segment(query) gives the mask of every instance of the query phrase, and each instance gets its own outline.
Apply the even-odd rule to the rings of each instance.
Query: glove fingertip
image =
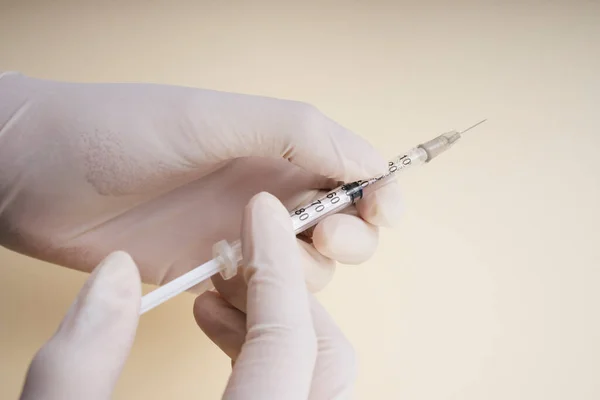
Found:
[[[94,279],[93,285],[104,292],[109,296],[114,296],[115,299],[130,303],[135,303],[139,304],[141,297],[141,280],[138,268],[131,256],[127,252],[121,251],[115,251],[107,256],[97,267],[96,277]]]
[[[400,187],[396,181],[392,181],[374,192],[369,194],[356,205],[357,209],[361,217],[366,221],[374,225],[384,227],[396,227],[400,222],[403,214],[402,199]]]
[[[378,244],[379,232],[376,226],[370,224],[355,216],[344,214],[337,214],[329,217],[320,222],[316,227],[313,233],[313,244],[318,251],[322,254],[341,263],[353,265],[359,264],[370,258],[374,253]]]

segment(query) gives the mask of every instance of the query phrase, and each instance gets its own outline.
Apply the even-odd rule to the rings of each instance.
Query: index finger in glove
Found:
[[[171,180],[179,173],[188,178],[190,170],[186,166],[205,172],[219,163],[242,157],[266,157],[283,158],[310,172],[343,181],[363,179],[383,173],[386,166],[385,161],[368,142],[330,119],[314,107],[305,103],[280,99],[168,85],[145,84],[67,83],[30,78],[19,74],[5,74],[2,80],[2,93],[26,93],[30,102],[42,105],[44,112],[55,115],[52,120],[71,121],[76,115],[77,129],[85,131],[92,127],[102,127],[105,132],[128,132],[119,136],[119,150],[130,158],[131,172],[139,185],[167,178]],[[0,101],[6,103],[6,109],[18,108],[19,102],[5,96]],[[121,160],[117,157],[113,160],[104,160],[106,169]],[[140,153],[140,141],[151,144]],[[120,189],[131,190],[131,182],[125,181],[130,185]]]
[[[94,270],[53,337],[38,351],[29,369],[20,400],[39,399],[88,399],[92,400],[109,398],[128,355],[134,338],[138,322],[141,292],[141,284],[138,270],[132,258],[125,252],[115,252],[110,255]]]
[[[204,293],[197,298],[194,305],[194,315],[199,326],[235,363],[232,375],[225,393],[226,399],[246,399],[249,393],[259,399],[307,399],[334,398],[348,394],[352,389],[356,372],[356,362],[352,347],[332,319],[312,295],[307,293],[300,264],[299,248],[296,244],[287,212],[273,196],[261,194],[251,200],[244,216],[242,241],[243,245],[244,259],[248,260],[244,268],[244,277],[248,283],[247,315],[233,307],[218,294],[211,292]]]
[[[242,225],[242,249],[245,262],[243,273],[248,286],[246,337],[224,396],[229,399],[247,399],[248,393],[259,399],[306,399],[309,395],[317,351],[317,341],[312,320],[308,293],[305,285],[299,250],[287,210],[276,198],[269,194],[261,193],[253,198],[246,208]]]
[[[268,157],[281,157],[306,170],[319,175],[343,181],[353,181],[378,175],[386,171],[386,162],[376,150],[365,140],[327,117],[315,107],[305,103],[264,97],[196,90],[189,93],[186,109],[193,129],[192,134],[200,138],[200,142],[206,142],[204,148],[210,148],[219,161],[251,156]],[[201,135],[208,127],[219,126],[220,136]]]
[[[320,222],[311,233],[312,243],[318,252],[328,258],[347,264],[360,264],[374,255],[378,242],[378,227],[392,227],[398,224],[402,210],[400,190],[397,182],[393,181],[375,191],[366,194],[354,207],[350,207],[342,213],[329,216]]]

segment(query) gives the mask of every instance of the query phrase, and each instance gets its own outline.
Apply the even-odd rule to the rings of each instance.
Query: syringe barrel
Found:
[[[295,209],[290,212],[294,233],[299,234],[314,226],[327,216],[335,214],[352,205],[367,192],[373,191],[393,179],[398,171],[423,164],[428,160],[428,153],[422,147],[416,147],[400,155],[389,161],[386,174],[363,181],[358,181],[345,184],[338,187],[309,203]],[[237,240],[231,243],[223,240],[213,245],[213,258],[221,264],[220,273],[224,279],[229,279],[235,276],[242,261],[241,241]]]

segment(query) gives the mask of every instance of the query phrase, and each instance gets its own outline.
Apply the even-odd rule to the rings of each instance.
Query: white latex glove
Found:
[[[352,348],[324,310],[308,292],[304,282],[300,252],[285,208],[272,195],[260,194],[251,199],[244,215],[242,241],[244,258],[249,262],[241,268],[248,283],[248,318],[212,291],[198,297],[193,311],[200,326],[235,362],[223,399],[293,400],[346,398],[350,396],[355,374],[355,360]],[[21,400],[100,400],[109,399],[132,344],[139,316],[140,296],[140,280],[135,264],[126,253],[118,252],[111,255],[94,271],[53,338],[45,344],[35,357],[28,372]]]
[[[138,324],[141,295],[141,283],[137,267],[129,255],[123,252],[115,252],[110,255],[94,270],[65,317],[54,336],[43,346],[33,359],[28,372],[21,398],[23,400],[109,400],[130,351]]]
[[[274,194],[290,209],[311,200],[340,181],[363,179],[385,171],[385,162],[369,144],[323,115],[314,108],[299,102],[189,88],[147,84],[90,84],[44,81],[13,73],[0,74],[0,244],[27,255],[72,268],[89,271],[107,254],[118,249],[125,250],[136,259],[143,282],[155,284],[165,283],[210,259],[212,246],[216,241],[238,239],[243,207],[254,194],[264,191]],[[346,215],[336,215],[323,220],[314,230],[312,238],[299,240],[306,280],[310,289],[316,292],[330,280],[336,261],[351,264],[361,263],[373,255],[378,241],[378,226],[391,225],[399,214],[398,184],[392,183],[364,199]],[[243,300],[243,279],[224,282],[216,277],[214,282],[221,293],[235,304]]]
[[[300,252],[295,243],[291,222],[285,209],[275,198],[267,194],[259,194],[251,200],[244,215],[242,244],[244,259],[248,260],[243,270],[248,285],[247,304],[247,315],[232,306],[216,292],[205,292],[196,299],[194,313],[197,323],[212,341],[221,348],[232,360],[234,368],[225,393],[225,399],[295,400],[350,399],[356,372],[356,363],[352,347],[328,314],[311,294],[307,292],[303,279]]]

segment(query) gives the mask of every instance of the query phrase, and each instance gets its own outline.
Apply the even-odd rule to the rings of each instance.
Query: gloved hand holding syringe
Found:
[[[365,192],[374,190],[387,181],[394,178],[398,171],[426,163],[448,149],[460,138],[462,134],[487,120],[483,120],[462,131],[451,131],[415,147],[389,161],[387,174],[369,179],[344,184],[332,190],[317,200],[291,211],[290,215],[295,233],[299,234],[314,226],[325,217],[340,212],[362,198]],[[230,243],[222,240],[213,246],[213,259],[198,267],[186,273],[144,296],[141,301],[140,313],[142,314],[150,310],[218,273],[225,279],[229,279],[236,275],[238,267],[242,261],[242,249],[240,240]]]

